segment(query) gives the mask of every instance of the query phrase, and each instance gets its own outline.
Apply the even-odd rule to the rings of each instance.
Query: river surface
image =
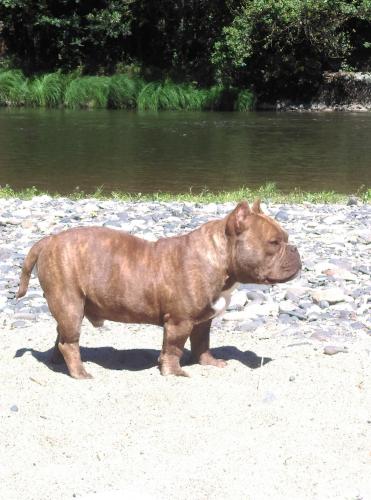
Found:
[[[163,112],[155,114],[110,110],[85,111],[29,109],[0,109],[0,185],[8,184],[16,190],[32,186],[52,192],[68,193],[77,188],[90,192],[100,185],[107,191],[115,190],[145,193],[159,191],[173,192],[198,191],[206,188],[212,191],[237,189],[243,186],[254,188],[274,181],[281,190],[288,191],[296,187],[308,191],[331,190],[346,193],[354,192],[362,185],[371,186],[371,113],[278,113],[262,112],[240,113],[192,112]]]

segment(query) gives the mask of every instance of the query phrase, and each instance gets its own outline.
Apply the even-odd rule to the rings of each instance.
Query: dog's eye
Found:
[[[275,246],[279,245],[279,241],[277,240],[272,240],[268,242],[270,243],[270,244]]]

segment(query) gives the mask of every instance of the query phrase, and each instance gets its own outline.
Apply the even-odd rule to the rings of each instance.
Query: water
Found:
[[[14,109],[0,109],[0,185],[8,184],[17,190],[33,186],[53,192],[68,193],[78,187],[88,192],[102,185],[106,191],[117,190],[142,193],[158,191],[177,192],[207,188],[212,191],[237,189],[243,186],[255,188],[269,181],[275,182],[280,189],[287,191],[297,187],[310,191],[331,190],[347,193],[354,192],[362,185],[371,186],[371,113],[247,113],[165,112],[157,114],[102,110],[87,111]]]

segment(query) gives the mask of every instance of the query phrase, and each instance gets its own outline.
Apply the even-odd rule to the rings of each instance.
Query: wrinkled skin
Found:
[[[275,283],[289,281],[300,271],[301,263],[297,248],[288,244],[288,234],[274,221],[263,214],[258,201],[250,208],[247,202],[242,202],[224,219],[209,222],[185,235],[149,242],[121,231],[97,227],[87,227],[68,230],[41,240],[32,247],[23,264],[18,297],[25,295],[33,265],[37,265],[39,280],[50,310],[57,322],[57,338],[53,358],[54,362],[65,361],[71,376],[77,378],[90,378],[81,361],[79,343],[81,323],[84,315],[96,326],[101,326],[105,320],[133,323],[147,323],[163,326],[164,333],[159,365],[162,374],[187,375],[179,365],[185,342],[190,338],[192,355],[197,362],[222,367],[226,364],[223,360],[215,359],[208,348],[211,320],[227,306],[231,291],[238,283]]]

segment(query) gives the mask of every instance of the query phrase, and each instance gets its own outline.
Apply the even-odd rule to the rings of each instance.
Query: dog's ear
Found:
[[[226,235],[238,234],[242,233],[247,227],[247,219],[252,213],[248,204],[245,200],[244,202],[240,202],[227,218],[226,231]]]
[[[260,205],[261,201],[259,198],[254,201],[254,202],[251,209],[252,213],[257,214],[263,214],[263,212]]]

